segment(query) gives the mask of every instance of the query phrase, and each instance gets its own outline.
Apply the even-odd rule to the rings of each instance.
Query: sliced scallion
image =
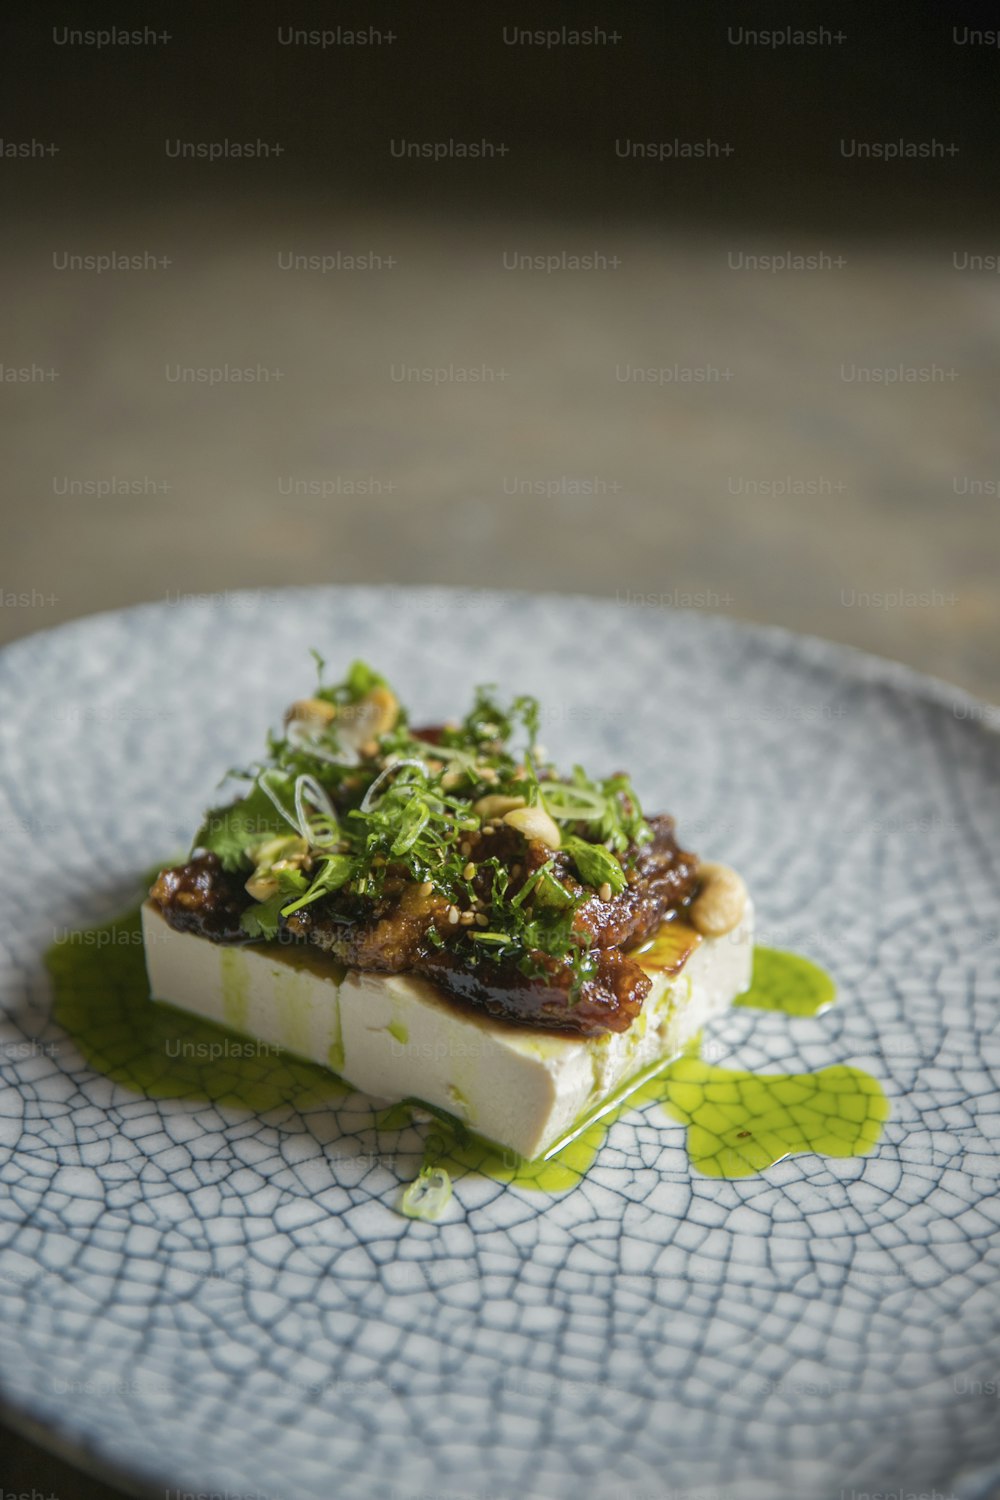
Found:
[[[401,1211],[405,1216],[426,1221],[433,1221],[438,1219],[452,1196],[452,1182],[449,1173],[441,1166],[423,1168],[416,1179],[404,1190],[400,1203]]]

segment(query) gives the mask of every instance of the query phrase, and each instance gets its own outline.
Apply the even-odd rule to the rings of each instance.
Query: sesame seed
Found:
[[[471,844],[467,841],[460,842],[459,851],[464,858],[468,859],[471,853]]]
[[[459,918],[461,925],[466,926],[472,925],[474,921],[474,914],[470,911],[463,911]]]
[[[475,920],[478,925],[485,928],[489,926],[489,920],[487,916],[481,912],[480,912],[475,915]]]
[[[608,903],[611,900],[612,890],[609,882],[604,882],[599,889],[599,896],[602,902]]]
[[[463,878],[468,881],[473,879],[476,873],[476,865],[471,861],[463,868]]]
[[[433,890],[433,883],[430,881],[423,881],[420,886],[420,893],[425,896],[430,894]]]
[[[452,925],[458,925],[460,918],[460,914],[458,908],[453,905],[449,905],[447,912],[448,922]]]

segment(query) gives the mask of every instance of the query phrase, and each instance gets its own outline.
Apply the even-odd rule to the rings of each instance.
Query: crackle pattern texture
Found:
[[[895,667],[820,643],[717,620],[573,599],[423,591],[315,589],[150,607],[98,617],[13,645],[0,658],[0,889],[0,1365],[4,1403],[139,1493],[207,1489],[298,1500],[482,1496],[585,1500],[769,1500],[909,1489],[986,1500],[1000,1471],[996,1373],[1000,1357],[999,1038],[1000,743],[973,700]],[[543,698],[545,742],[558,760],[632,771],[648,807],[674,810],[687,845],[738,866],[755,892],[762,942],[807,953],[835,975],[841,999],[818,1018],[735,1009],[705,1038],[714,1065],[790,1073],[849,1063],[876,1076],[893,1110],[874,1155],[852,1160],[791,1157],[757,1177],[724,1182],[691,1173],[681,1127],[653,1106],[624,1112],[584,1182],[554,1197],[466,1176],[440,1225],[406,1221],[393,1208],[420,1158],[418,1132],[376,1130],[370,1100],[307,1088],[257,1110],[206,1089],[136,1091],[97,1070],[55,1018],[42,954],[59,935],[112,917],[137,899],[139,871],[184,846],[223,769],[256,754],[267,724],[312,681],[311,645],[338,671],[356,653],[385,669],[422,719],[449,716],[481,679]]]

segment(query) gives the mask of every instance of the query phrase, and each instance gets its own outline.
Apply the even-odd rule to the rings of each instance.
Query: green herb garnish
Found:
[[[288,825],[260,786],[256,784],[250,793],[242,800],[230,806],[209,810],[194,839],[193,847],[216,853],[226,871],[237,871],[250,865],[248,849],[263,842],[267,837],[288,831]],[[292,784],[288,778],[283,778],[283,788],[289,807],[293,802]]]
[[[589,928],[576,920],[580,908],[596,896],[617,896],[625,889],[628,858],[652,835],[627,776],[593,780],[577,765],[569,777],[560,777],[539,744],[540,710],[536,699],[523,695],[506,705],[490,687],[480,687],[465,719],[417,736],[384,678],[363,662],[354,662],[341,683],[325,684],[325,662],[314,652],[319,680],[313,696],[292,706],[282,732],[269,735],[266,759],[236,774],[249,787],[241,800],[208,813],[193,847],[215,853],[227,871],[245,875],[254,902],[240,919],[251,937],[272,939],[284,924],[323,899],[348,903],[344,920],[365,921],[391,880],[392,895],[411,883],[440,899],[435,910],[449,914],[427,928],[427,943],[464,950],[468,963],[513,964],[526,976],[543,978],[569,967],[572,998],[594,968]],[[559,844],[541,864],[511,857],[510,837],[504,862],[490,855],[483,827],[499,828],[514,805],[543,808],[559,829]]]
[[[626,878],[619,860],[602,844],[589,843],[575,835],[563,836],[562,848],[571,857],[582,881],[591,886],[599,889],[605,884],[609,885],[613,895],[620,894],[626,887]]]

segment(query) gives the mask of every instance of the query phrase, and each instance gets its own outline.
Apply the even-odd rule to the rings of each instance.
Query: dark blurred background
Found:
[[[3,499],[0,640],[138,600],[255,589],[297,582],[430,582],[611,594],[642,609],[704,608],[820,634],[879,651],[997,698],[1000,258],[996,205],[1000,17],[988,7],[687,4],[305,5],[24,6],[8,14],[0,120]],[[74,1497],[106,1492],[0,1431],[0,1482]]]
[[[995,193],[997,47],[962,35],[1000,25],[995,9],[914,3],[904,7],[637,3],[591,10],[575,5],[398,3],[271,6],[241,2],[211,5],[24,7],[8,26],[5,110],[8,126],[53,136],[64,148],[51,169],[17,185],[49,203],[178,205],[243,198],[261,208],[300,193],[313,211],[395,205],[424,215],[440,206],[556,214],[611,230],[626,216],[662,226],[743,224],[847,230],[943,229],[948,212],[985,224]],[[281,141],[285,152],[272,172],[200,171],[165,156],[165,138]],[[736,149],[722,172],[708,173],[704,161],[682,161],[658,176],[622,167],[615,141],[660,141],[728,138]],[[489,174],[477,163],[450,163],[433,175],[421,164],[393,164],[387,143],[400,138],[504,141],[510,154]],[[928,141],[935,136],[960,147],[943,172],[927,160],[893,172],[862,171],[840,152],[840,139]],[[139,44],[77,42],[64,34],[113,28],[154,34]],[[594,41],[561,40],[559,31],[599,33]],[[523,31],[549,34],[547,44],[517,40]]]
[[[12,18],[5,52],[2,259],[7,302],[0,405],[6,459],[0,639],[133,601],[305,581],[447,582],[607,593],[651,608],[704,607],[854,642],[996,696],[997,384],[997,21],[988,7],[627,5],[606,12],[565,5],[382,5],[26,7]],[[95,269],[85,257],[135,257],[139,268]],[[139,41],[94,39],[118,27]]]

